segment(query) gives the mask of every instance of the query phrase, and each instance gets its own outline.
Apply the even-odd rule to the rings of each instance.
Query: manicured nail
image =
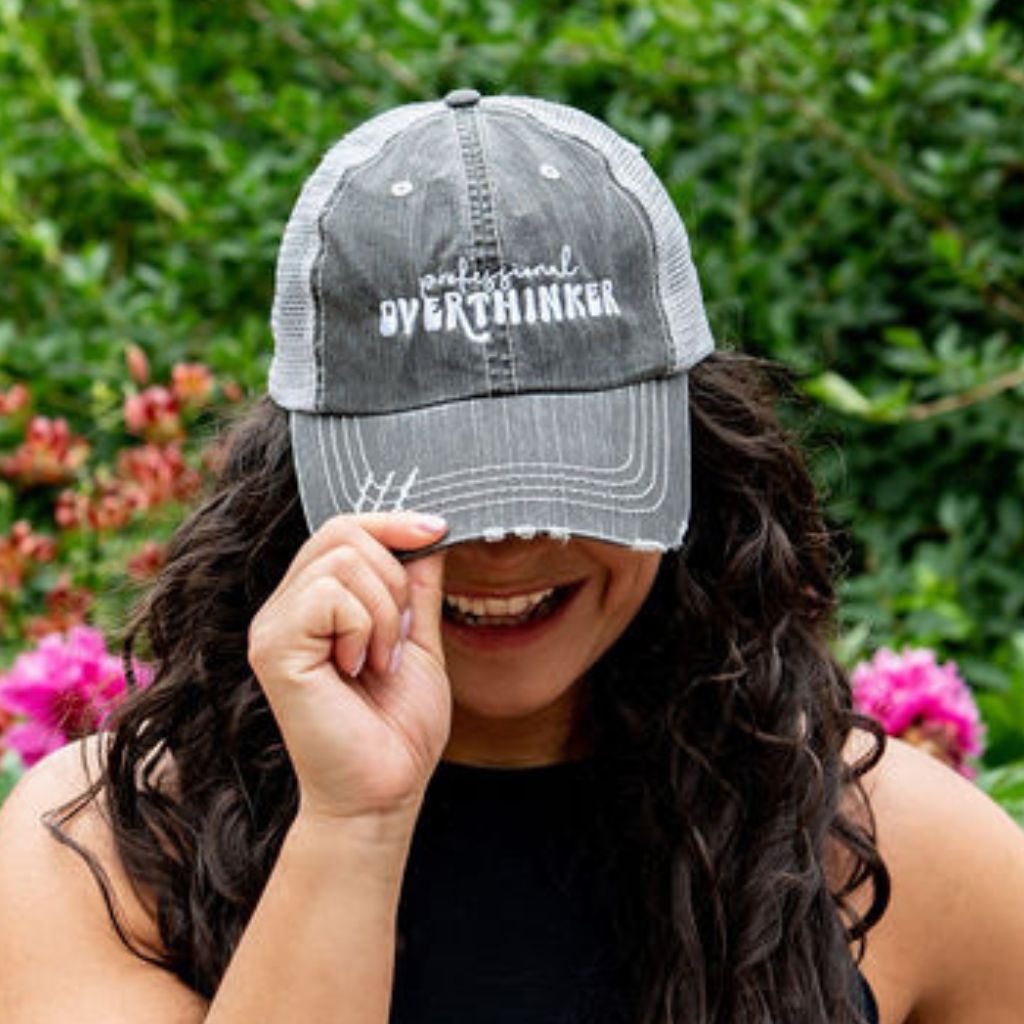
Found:
[[[391,676],[397,673],[401,664],[403,648],[402,642],[398,642],[394,648],[390,660],[388,668],[388,672]]]
[[[412,609],[408,608],[401,614],[400,625],[400,639],[403,641],[408,637],[411,630],[412,618]]]
[[[423,513],[418,515],[416,523],[417,528],[427,533],[434,534],[447,529],[448,525],[446,520],[442,517],[436,515]]]

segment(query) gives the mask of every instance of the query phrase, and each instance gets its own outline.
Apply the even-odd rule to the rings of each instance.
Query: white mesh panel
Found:
[[[318,219],[339,181],[347,171],[374,158],[393,137],[421,119],[447,109],[439,101],[402,106],[371,119],[334,144],[305,183],[286,226],[278,257],[271,321],[275,347],[269,373],[269,393],[280,406],[314,412],[317,393],[316,360],[314,355],[315,307],[312,285],[312,269],[319,251]]]

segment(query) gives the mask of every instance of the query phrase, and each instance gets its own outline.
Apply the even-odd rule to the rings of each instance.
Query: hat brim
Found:
[[[485,397],[387,414],[353,417],[292,411],[291,430],[300,495],[311,533],[335,514],[412,510],[444,516],[450,529],[438,548],[469,540],[545,535],[586,537],[641,549],[665,550],[681,546],[687,529],[690,506],[690,449],[687,374],[680,374],[601,391]]]

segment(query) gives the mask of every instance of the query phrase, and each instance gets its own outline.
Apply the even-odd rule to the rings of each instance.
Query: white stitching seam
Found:
[[[459,484],[450,484],[447,488],[441,486],[440,482],[483,474],[488,475],[495,471],[505,474],[510,470],[524,470],[525,475],[564,477],[567,470],[584,474],[579,478],[590,483],[597,477],[619,477],[630,469],[638,453],[637,436],[644,436],[645,416],[648,406],[641,401],[650,387],[641,383],[638,391],[630,391],[627,396],[630,404],[630,436],[627,448],[629,454],[627,460],[614,467],[591,467],[577,464],[540,461],[502,463],[495,465],[469,467],[433,475],[425,479],[418,494],[431,493],[438,489],[448,489]],[[358,421],[345,421],[341,425],[346,437],[346,449],[349,449],[348,435],[353,435],[359,454],[358,461],[349,454],[349,463],[354,468],[359,464],[369,471],[370,463],[366,455]],[[642,477],[644,471],[642,460],[639,469],[629,479],[612,481],[614,486],[622,487],[631,485]],[[638,432],[636,425],[638,421],[642,424]],[[520,396],[525,399],[538,396]]]
[[[371,511],[376,512],[380,511],[395,476],[395,471],[390,472],[383,483],[377,482],[371,469],[367,474],[360,488],[359,496],[354,507],[355,512]],[[397,496],[392,503],[392,511],[399,511],[403,509],[405,501],[419,473],[419,467],[414,467],[407,475],[405,481],[397,486]],[[371,488],[376,488],[378,493],[370,509],[364,508],[364,500],[368,498]]]
[[[532,500],[551,500],[551,486],[508,484],[504,481],[496,481],[496,494],[485,489],[457,494],[447,501],[431,502],[431,506],[441,514],[449,514],[503,504],[510,504],[529,499],[520,492],[531,490],[539,490],[545,493]],[[561,486],[560,490],[568,494],[619,498],[616,504],[571,498],[571,503],[581,507],[606,510],[628,515],[634,515],[655,510],[664,502],[668,484],[668,471],[660,474],[661,491],[652,503],[623,509],[621,498],[637,499],[647,496],[659,481],[656,464],[651,481],[645,490],[638,495],[621,496],[598,490]],[[670,448],[668,437],[667,407],[662,402],[665,440],[665,456],[661,467],[668,467]],[[465,501],[470,498],[487,500]],[[508,497],[498,496],[507,492]]]
[[[504,266],[504,252],[499,224],[497,216],[497,196],[490,170],[490,164],[487,158],[487,150],[486,137],[487,131],[484,119],[478,116],[477,121],[478,134],[480,147],[483,158],[483,169],[487,182],[488,191],[491,197],[492,211],[494,218],[494,236],[499,266]],[[514,339],[514,333],[511,329],[512,325],[506,324],[504,328],[508,331],[509,349],[509,367],[511,375],[513,393],[519,393],[519,387],[516,370],[516,357]]]
[[[570,535],[587,536],[597,539],[608,539],[608,536],[596,531],[586,530],[570,530],[560,527],[547,527],[541,528],[519,524],[506,530],[501,528],[488,528],[483,532],[488,539],[501,540],[507,533],[520,534],[525,530],[544,533],[556,539],[567,540]],[[331,493],[332,509],[344,508],[347,506],[337,502],[337,493],[333,485],[330,469],[333,464],[327,461],[323,452],[322,433],[318,430],[318,439],[321,449],[321,457],[325,472],[325,480]],[[670,546],[658,541],[641,539],[635,539],[628,544],[632,549],[646,551],[667,551]],[[678,529],[677,543],[681,543],[688,529],[688,519],[684,519]],[[609,508],[591,503],[574,502],[585,507]],[[457,507],[444,510],[449,514],[463,510]],[[666,447],[665,465],[668,465],[670,452]],[[667,487],[667,471],[663,479]],[[630,510],[626,514],[638,511],[646,511],[642,510]],[[469,506],[470,510],[480,506]],[[618,507],[613,510],[622,512]],[[664,495],[664,489],[659,505]],[[318,426],[323,425],[321,420]]]
[[[542,491],[541,495],[532,500],[551,499],[551,482],[557,482],[564,493],[596,497],[616,498],[618,503],[614,505],[575,498],[569,500],[580,506],[621,512],[632,515],[655,509],[663,503],[667,489],[668,473],[661,474],[661,492],[654,503],[626,509],[622,507],[622,500],[637,500],[648,495],[658,480],[657,466],[653,466],[653,476],[644,490],[634,495],[616,495],[597,486],[583,487],[565,487],[566,479],[578,479],[582,482],[591,483],[585,478],[568,478],[553,473],[551,481],[543,474],[525,474],[522,480],[510,484],[506,475],[496,477],[490,487],[485,485],[476,489],[461,489],[449,486],[442,489],[458,491],[447,502],[462,502],[462,504],[447,504],[445,498],[438,503],[438,511],[451,512],[478,509],[486,505],[507,504],[530,499],[527,491]],[[332,436],[332,445],[335,449],[333,460],[327,459],[323,446],[327,418],[318,421],[316,425],[322,460],[332,498],[337,507],[353,507],[345,488],[343,473],[335,478],[345,493],[346,501],[344,505],[337,505],[337,493],[332,480],[332,469],[343,464],[336,447],[337,438]],[[660,396],[661,430],[652,423],[655,445],[652,451],[653,461],[657,461],[657,444],[659,436],[663,439],[665,458],[661,465],[667,467],[670,449],[667,394],[646,386],[643,393],[654,401]],[[420,491],[415,495],[417,503],[424,503],[429,492]],[[354,467],[350,450],[347,464]],[[484,502],[466,500],[486,497]],[[541,479],[544,483],[529,483],[533,479]],[[384,502],[382,494],[378,500],[378,506]],[[646,454],[646,445],[640,449]]]
[[[395,471],[390,471],[383,484],[378,484],[374,481],[372,472],[368,473],[360,489],[354,509],[356,513],[367,511],[377,512],[389,487],[395,475]],[[378,495],[369,508],[365,508],[369,495],[369,489],[375,486],[379,489]]]

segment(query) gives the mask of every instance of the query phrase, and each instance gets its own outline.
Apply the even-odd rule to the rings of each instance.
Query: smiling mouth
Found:
[[[445,594],[443,604],[443,617],[450,622],[463,626],[483,628],[513,628],[542,621],[550,617],[567,602],[581,585],[577,582],[510,597],[476,596]]]

